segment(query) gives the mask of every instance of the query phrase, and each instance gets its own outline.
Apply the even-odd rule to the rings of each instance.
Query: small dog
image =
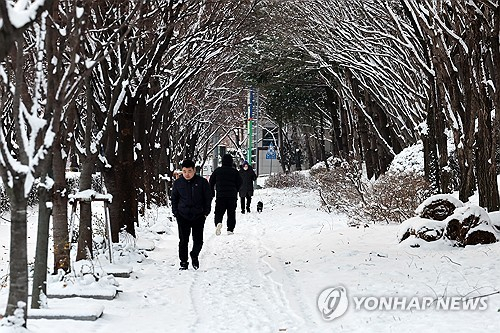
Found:
[[[257,212],[261,213],[263,209],[263,203],[262,201],[258,201],[257,204]]]

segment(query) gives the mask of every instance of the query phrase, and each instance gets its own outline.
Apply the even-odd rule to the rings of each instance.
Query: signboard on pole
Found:
[[[266,159],[276,159],[277,157],[277,155],[275,147],[271,144],[270,145],[266,153]]]
[[[270,144],[266,153],[266,159],[270,159],[270,170],[269,174],[271,177],[272,173],[272,161],[277,158],[277,153],[275,148],[273,144]]]

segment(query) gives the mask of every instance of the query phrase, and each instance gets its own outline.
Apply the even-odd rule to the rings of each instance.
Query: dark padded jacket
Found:
[[[177,217],[179,215],[185,219],[190,220],[196,220],[202,217],[206,217],[210,213],[211,207],[211,202],[213,197],[211,188],[207,180],[196,174],[191,180],[186,180],[183,176],[174,181],[171,198],[173,215]]]
[[[257,178],[256,174],[252,167],[250,165],[249,168],[246,170],[243,168],[240,169],[239,173],[242,179],[242,184],[239,190],[239,193],[240,197],[245,197],[248,193],[248,195],[253,196],[254,189],[253,187],[253,183]]]
[[[242,180],[239,173],[236,169],[232,167],[232,164],[228,165],[227,166],[224,160],[221,167],[216,168],[210,177],[210,185],[217,198],[237,198],[238,192],[242,184]]]

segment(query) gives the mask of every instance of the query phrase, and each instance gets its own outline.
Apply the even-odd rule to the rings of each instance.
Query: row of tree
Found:
[[[324,159],[330,154],[346,158],[356,158],[365,162],[368,178],[377,177],[386,171],[394,156],[407,146],[421,139],[424,144],[425,174],[437,192],[459,191],[461,201],[467,201],[477,188],[481,205],[491,211],[500,209],[496,165],[497,159],[498,114],[500,106],[500,50],[499,46],[500,4],[496,0],[450,1],[418,0],[377,1],[373,0],[320,0],[284,2],[269,0],[259,10],[257,15],[270,33],[258,35],[245,59],[245,80],[260,88],[265,110],[285,134],[291,125],[302,130],[302,143],[309,152],[310,137],[314,137],[319,154],[314,157]],[[286,140],[280,141],[280,149],[287,149]],[[330,139],[331,151],[326,152],[325,143]]]
[[[118,242],[119,231],[124,230],[135,236],[139,206],[161,201],[165,193],[165,181],[183,158],[205,159],[214,143],[210,138],[217,128],[226,128],[238,101],[241,89],[234,82],[238,51],[247,34],[250,14],[254,9],[255,1],[200,1],[196,0],[124,1],[120,0],[82,1],[49,0],[41,1],[18,1],[0,0],[0,70],[1,84],[0,173],[11,203],[10,285],[6,316],[13,315],[16,309],[24,307],[28,298],[27,231],[27,194],[39,178],[39,229],[34,278],[32,307],[37,308],[40,291],[45,292],[50,215],[53,223],[54,261],[53,272],[70,270],[70,248],[68,230],[68,197],[65,174],[68,157],[77,155],[80,166],[80,191],[90,189],[94,172],[101,171],[107,190],[113,197],[110,212],[112,241]],[[81,201],[79,239],[77,260],[87,258],[92,252],[91,205]]]
[[[70,271],[68,223],[68,199],[65,170],[69,156],[77,156],[80,166],[80,190],[91,189],[91,175],[100,170],[108,192],[114,196],[110,209],[112,239],[116,243],[121,229],[134,235],[139,213],[153,202],[163,203],[166,191],[166,180],[185,156],[203,161],[225,137],[230,137],[238,148],[244,146],[242,115],[245,107],[244,90],[251,86],[259,89],[262,113],[278,127],[278,141],[284,169],[289,169],[295,150],[301,145],[310,165],[331,155],[362,160],[371,179],[385,172],[395,154],[422,138],[427,175],[439,192],[449,192],[457,178],[462,202],[478,188],[482,207],[498,211],[498,192],[496,178],[496,111],[500,104],[499,45],[499,0],[444,1],[426,0],[321,0],[299,1],[257,0],[79,0],[0,1],[0,151],[0,173],[11,203],[10,289],[6,314],[11,316],[28,295],[26,204],[28,192],[39,179],[39,227],[32,307],[38,307],[39,290],[45,291],[49,220],[53,216],[54,270]],[[92,249],[90,203],[80,203],[80,233],[77,259],[84,259]],[[451,154],[448,138],[452,138],[455,153]]]

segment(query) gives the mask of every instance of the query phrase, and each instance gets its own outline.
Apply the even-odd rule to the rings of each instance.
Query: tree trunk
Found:
[[[113,167],[104,167],[103,174],[108,192],[113,195],[113,200],[109,207],[109,215],[111,227],[111,232],[112,242],[118,242],[120,232],[124,229],[135,238],[135,225],[138,220],[137,199],[134,180],[134,124],[133,117],[135,104],[134,99],[128,96],[129,105],[122,105],[118,113],[113,121],[118,123],[118,132],[116,133],[114,127],[109,128],[108,137],[105,154],[108,162]]]
[[[92,176],[95,172],[98,153],[91,149],[93,132],[92,132],[94,124],[92,120],[95,113],[96,115],[95,107],[93,101],[93,89],[90,76],[85,78],[86,93],[86,109],[87,115],[85,123],[85,134],[84,143],[85,153],[80,155],[81,169],[79,183],[79,191],[89,190],[92,189]],[[80,202],[79,234],[76,260],[82,260],[87,258],[87,252],[86,248],[88,247],[91,255],[93,254],[92,242],[93,238],[92,231],[92,218],[91,203]]]
[[[171,157],[170,140],[169,141],[170,131],[166,129],[172,122],[172,118],[173,114],[170,110],[172,104],[169,98],[167,98],[162,100],[159,109],[159,114],[156,119],[152,120],[152,129],[149,137],[149,141],[151,145],[151,149],[153,168],[153,172],[155,176],[153,184],[153,192],[159,197],[158,200],[161,204],[168,204],[168,199],[170,195],[170,187],[165,180],[156,177],[161,174],[168,174],[172,172],[175,167],[172,163]]]
[[[474,96],[474,84],[472,84],[474,73],[474,69],[472,68],[471,53],[476,47],[477,40],[469,34],[465,35],[468,46],[468,50],[457,53],[454,58],[458,71],[449,71],[443,70],[445,77],[451,76],[451,80],[444,81],[444,86],[450,89],[450,94],[451,104],[455,117],[459,117],[461,126],[453,126],[454,137],[460,174],[459,195],[459,199],[466,203],[473,194],[476,186],[476,180],[474,172],[475,163],[474,158],[474,153],[477,107]]]
[[[369,178],[370,180],[373,176],[375,180],[379,177],[380,173],[379,157],[377,137],[378,134],[374,133],[375,130],[374,125],[375,117],[373,107],[374,109],[374,104],[368,91],[365,90],[363,103],[364,109],[359,111],[360,119],[363,119],[360,127],[364,131],[363,135],[366,135],[367,141],[362,142],[364,147],[365,153],[365,158],[367,165],[367,174],[368,172],[368,166],[369,164],[371,169]]]
[[[437,148],[438,152],[439,182],[439,187],[440,193],[450,193],[453,191],[452,182],[452,177],[451,170],[449,166],[448,143],[446,132],[446,124],[445,117],[442,110],[436,110],[436,122],[435,129]]]
[[[394,143],[391,136],[390,127],[388,123],[388,119],[386,114],[378,104],[378,103],[372,101],[370,105],[372,112],[371,112],[373,119],[375,125],[381,137],[377,137],[376,144],[376,150],[378,158],[378,168],[377,178],[379,177],[387,171],[394,157],[395,152],[394,149]]]
[[[283,129],[281,124],[282,123],[278,124],[278,144],[276,148],[277,148],[279,156],[280,156],[280,163],[284,174],[285,173],[287,172],[286,166],[286,162],[283,159],[285,155],[284,154],[284,148]]]
[[[369,180],[374,177],[377,169],[376,160],[376,155],[372,148],[370,137],[370,133],[366,118],[367,118],[364,112],[365,110],[360,109],[361,106],[351,105],[353,113],[357,115],[357,130],[359,138],[360,152],[362,159],[365,163],[367,176]],[[350,85],[354,96],[361,96],[358,84],[350,71],[346,71],[346,80]]]
[[[351,119],[349,115],[348,110],[339,102],[340,111],[341,117],[341,132],[342,150],[343,154],[341,156],[346,159],[351,153],[354,153],[355,146],[354,141],[355,143],[354,132],[351,123]]]
[[[48,186],[47,182],[47,178],[46,176],[42,178],[42,182],[38,188],[38,197],[39,201],[38,210],[38,223],[37,238],[34,270],[33,275],[32,293],[31,308],[36,309],[40,309],[40,299],[41,293],[46,294],[47,268],[49,240],[49,232],[50,218],[52,210],[50,206],[53,190],[53,188]],[[52,172],[48,175],[51,176]]]
[[[333,143],[332,151],[334,156],[341,156],[344,149],[342,139],[341,118],[340,120],[339,106],[335,102],[337,96],[334,95],[334,90],[328,87],[326,90],[326,105],[330,112],[330,116],[332,120],[331,128],[330,131]]]
[[[499,211],[499,197],[495,159],[496,143],[491,111],[494,107],[494,97],[488,94],[488,84],[484,82],[476,82],[475,86],[477,90],[473,96],[476,98],[478,107],[477,112],[476,156],[476,164],[479,198],[479,205],[485,208],[489,211]],[[489,76],[485,69],[484,56],[488,57],[488,54],[481,51],[484,47],[482,42],[477,44],[472,56],[473,66],[475,73],[474,77],[479,78],[484,78]],[[479,20],[473,23],[473,39],[478,41],[481,36]],[[498,75],[496,72],[491,74]]]
[[[496,131],[498,123],[500,107],[500,93],[497,88],[500,87],[500,78],[497,72],[500,65],[500,45],[499,41],[500,25],[500,8],[489,11],[487,16],[494,17],[495,21],[493,29],[480,31],[479,21],[474,22],[476,28],[475,32],[479,35],[481,33],[488,38],[482,38],[483,42],[476,45],[476,70],[482,77],[489,78],[496,89],[494,89],[486,82],[476,83],[480,88],[480,99],[482,107],[478,111],[478,128],[476,150],[476,164],[478,179],[479,204],[490,212],[499,210],[500,203],[497,178],[497,167],[496,163],[497,141]],[[494,110],[494,118],[492,119],[490,110]],[[491,45],[490,47],[482,46],[483,43]],[[481,53],[482,58],[478,58]]]
[[[10,199],[11,210],[10,268],[10,280],[8,301],[5,316],[13,316],[16,308],[24,308],[24,322],[23,327],[26,327],[28,294],[28,274],[27,251],[27,199],[25,196],[25,186],[26,176],[23,174],[12,175],[13,182],[12,187],[5,186]],[[4,184],[8,183],[4,179]]]
[[[67,273],[71,271],[70,262],[70,242],[68,230],[68,199],[65,175],[65,161],[61,154],[62,149],[59,136],[58,134],[54,144],[53,155],[53,162],[52,162],[54,177],[53,204],[53,228],[54,250],[54,274],[57,274],[58,270],[61,269]]]
[[[463,128],[454,128],[454,139],[457,153],[457,157],[460,173],[459,198],[462,202],[467,202],[474,193],[476,186],[476,181],[474,171],[474,140],[476,111],[475,107],[472,103],[472,89],[471,85],[465,84],[461,95],[463,95],[464,104],[458,112]],[[461,81],[467,80],[469,76],[470,68],[468,56],[461,64]]]
[[[26,328],[27,314],[28,290],[27,244],[27,204],[26,181],[26,174],[18,171],[12,167],[8,170],[2,167],[2,176],[4,185],[10,201],[11,222],[10,243],[10,259],[9,268],[10,272],[9,285],[9,293],[5,316],[13,316],[17,308],[24,309],[23,316],[24,321],[22,326]],[[14,58],[15,74],[15,92],[12,101],[12,112],[14,120],[14,137],[18,144],[19,149],[17,158],[22,165],[27,166],[29,162],[21,136],[25,129],[20,121],[21,101],[21,92],[23,88],[24,80],[22,80],[24,59],[23,57],[24,39],[20,36],[16,36],[16,50]]]
[[[92,215],[91,202],[80,201],[80,221],[77,256],[75,260],[82,260],[87,259],[88,255],[93,256],[93,250]],[[96,154],[83,158],[82,162],[82,166],[79,183],[79,191],[89,190],[92,186],[92,175],[95,169]]]
[[[437,146],[436,139],[436,89],[435,82],[431,81],[431,87],[429,93],[429,100],[427,107],[427,115],[426,119],[427,129],[422,134],[422,138],[424,149],[424,169],[426,178],[431,183],[433,188],[437,192],[439,191],[440,175],[439,175]]]
[[[321,155],[321,159],[328,167],[328,157],[326,153],[326,143],[324,134],[325,132],[324,120],[324,116],[321,112],[320,115],[320,119],[319,136],[319,140]]]
[[[103,173],[105,181],[106,187],[109,193],[113,194],[113,200],[109,207],[109,216],[111,228],[111,237],[113,243],[119,243],[119,234],[121,225],[120,221],[121,217],[120,207],[119,203],[123,200],[123,194],[116,185],[117,182],[115,178],[117,173],[116,168],[106,168]]]
[[[152,176],[152,172],[149,161],[149,144],[146,133],[152,131],[151,127],[146,127],[146,117],[150,117],[150,112],[146,112],[146,103],[142,94],[138,92],[140,95],[139,99],[134,111],[134,136],[136,144],[135,152],[136,156],[134,163],[134,169],[135,175],[134,180],[135,186],[140,195],[137,196],[137,200],[142,206],[141,210],[144,211],[145,205],[149,206],[151,199],[151,189],[150,185]]]
[[[133,121],[133,106],[125,106],[122,111],[118,116],[118,122],[119,134],[117,158],[116,170],[115,170],[117,182],[116,184],[117,188],[123,195],[121,199],[117,204],[120,208],[120,229],[124,228],[130,234],[135,237],[135,225],[138,220],[137,200],[134,179],[134,158]],[[113,204],[116,202],[113,199]]]
[[[310,135],[306,130],[305,134],[305,138],[306,152],[309,165],[309,168],[313,166],[314,164],[314,160],[311,146],[310,142],[311,140]]]
[[[170,188],[173,179],[172,174],[173,170],[169,170],[171,169],[169,161],[170,156],[167,153],[167,147],[162,147],[158,148],[153,148],[153,161],[155,173],[157,175],[163,174],[167,174],[171,177],[169,182],[158,177],[154,183],[154,191],[159,197],[158,202],[163,205],[168,205],[168,199],[170,195]]]
[[[499,210],[499,196],[495,158],[495,135],[492,127],[492,123],[489,109],[485,110],[483,109],[478,112],[478,129],[476,145],[476,164],[479,198],[479,205],[485,208],[490,212]]]
[[[372,179],[375,175],[376,171],[376,165],[369,136],[369,131],[368,127],[366,123],[366,119],[362,111],[358,109],[358,131],[364,159],[365,162],[367,175],[368,179]]]
[[[80,201],[80,216],[81,218],[79,227],[78,244],[78,248],[76,258],[77,261],[82,260],[89,259],[89,260],[93,258],[92,233],[91,207],[91,201]]]

